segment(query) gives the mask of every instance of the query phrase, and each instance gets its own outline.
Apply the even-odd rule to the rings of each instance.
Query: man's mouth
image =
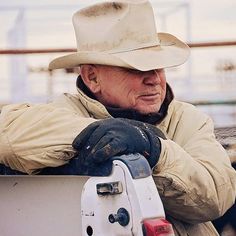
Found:
[[[150,93],[148,94],[144,94],[140,96],[141,99],[146,100],[154,100],[160,98],[160,93]]]

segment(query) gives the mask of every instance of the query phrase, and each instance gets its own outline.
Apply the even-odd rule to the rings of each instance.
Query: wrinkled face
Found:
[[[166,91],[166,81],[164,69],[160,69],[148,71],[145,72],[131,69],[124,68],[111,66],[95,65],[96,69],[96,78],[99,85],[99,89],[94,93],[97,99],[102,103],[107,106],[130,109],[133,109],[143,114],[158,112],[165,97]]]

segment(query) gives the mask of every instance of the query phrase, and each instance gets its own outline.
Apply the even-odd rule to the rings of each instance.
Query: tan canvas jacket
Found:
[[[218,235],[209,221],[220,216],[234,203],[236,191],[236,172],[231,168],[229,159],[221,145],[215,140],[212,121],[208,116],[200,112],[191,105],[173,100],[169,106],[168,114],[158,127],[165,133],[167,140],[161,140],[162,150],[159,162],[153,170],[153,177],[162,199],[169,219],[173,224],[177,235],[189,235],[193,236],[208,235]],[[2,110],[0,117],[0,162],[15,169],[31,174],[46,166],[58,166],[67,162],[75,154],[71,144],[74,139],[84,128],[97,119],[102,119],[110,117],[105,107],[100,103],[88,97],[79,90],[79,95],[64,94],[52,103],[32,105],[28,104],[18,104],[5,106]]]

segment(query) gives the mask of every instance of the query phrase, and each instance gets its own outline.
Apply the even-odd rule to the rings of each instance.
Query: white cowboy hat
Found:
[[[82,64],[95,64],[110,65],[136,69],[142,71],[146,71],[154,69],[176,66],[182,64],[187,60],[190,51],[188,46],[171,34],[163,33],[157,33],[153,11],[150,2],[146,0],[136,0],[124,1],[105,2],[96,4],[80,10],[73,15],[73,23],[75,31],[77,43],[77,51],[78,52],[54,59],[49,65],[49,69],[70,68],[78,66]]]

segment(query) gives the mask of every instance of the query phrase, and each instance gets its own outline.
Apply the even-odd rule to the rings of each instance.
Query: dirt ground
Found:
[[[232,163],[236,163],[236,127],[225,127],[221,128],[216,128],[215,131],[216,137],[219,141],[224,147],[227,151],[229,155],[231,162]]]

